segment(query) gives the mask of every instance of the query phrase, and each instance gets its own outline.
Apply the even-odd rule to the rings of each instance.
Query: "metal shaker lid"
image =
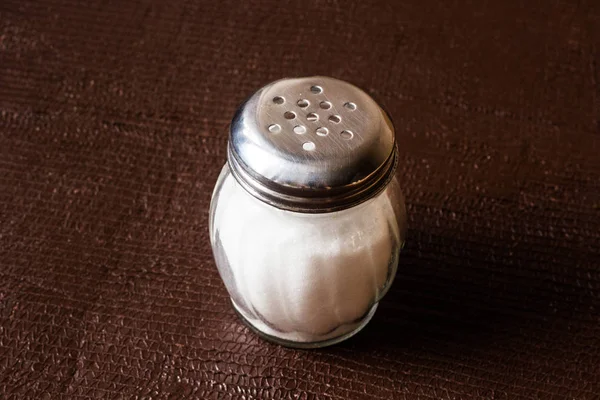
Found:
[[[393,174],[396,162],[395,138],[393,125],[387,115],[369,95],[355,86],[343,81],[323,76],[284,79],[271,83],[254,93],[236,112],[230,128],[228,159],[233,175],[246,190],[259,199],[279,208],[300,212],[328,212],[350,207],[371,197],[382,189]]]

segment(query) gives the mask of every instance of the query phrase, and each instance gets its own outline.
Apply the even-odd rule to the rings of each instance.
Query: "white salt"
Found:
[[[247,193],[231,175],[227,174],[222,185],[214,216],[214,225],[231,270],[240,299],[233,298],[235,302],[244,302],[248,311],[239,310],[260,331],[282,339],[305,342],[319,341],[352,331],[371,307],[378,302],[394,275],[401,238],[405,217],[404,202],[393,194],[400,191],[395,180],[379,195],[355,207],[333,213],[321,214],[296,213],[275,208],[256,199]]]

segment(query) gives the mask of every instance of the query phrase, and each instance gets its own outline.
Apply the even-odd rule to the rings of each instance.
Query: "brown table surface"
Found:
[[[345,1],[161,1],[3,0],[0,5],[0,399],[43,399],[76,398],[197,399],[599,399],[600,389],[600,3],[596,1],[463,1],[416,0],[374,3]],[[237,105],[260,86],[284,76],[329,75],[353,82],[373,95],[392,115],[397,129],[402,183],[407,200],[410,228],[396,281],[368,328],[346,343],[322,350],[298,351],[267,343],[252,334],[234,314],[212,258],[207,230],[207,214],[212,188],[226,157],[227,126]]]

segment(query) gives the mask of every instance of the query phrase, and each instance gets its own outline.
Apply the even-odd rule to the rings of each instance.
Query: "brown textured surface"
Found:
[[[361,2],[276,2],[3,0],[0,9],[0,398],[45,398],[438,399],[589,399],[600,398],[600,4],[592,1],[526,1],[453,2],[415,0],[368,5]],[[318,351],[294,351],[261,341],[240,323],[230,306],[210,253],[207,231],[207,212],[212,186],[225,159],[227,123],[239,101],[262,85],[281,76],[328,74],[364,87],[390,111],[399,132],[402,178],[409,210],[410,233],[397,280],[368,328],[345,344]]]

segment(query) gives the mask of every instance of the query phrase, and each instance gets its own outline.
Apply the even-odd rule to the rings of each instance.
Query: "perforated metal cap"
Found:
[[[254,196],[265,202],[280,208],[301,212],[328,212],[352,206],[371,197],[384,187],[394,171],[396,160],[395,138],[393,126],[387,115],[370,96],[360,89],[346,82],[327,77],[316,77],[285,79],[274,82],[257,91],[238,109],[231,124],[228,159],[232,173],[242,186]]]

